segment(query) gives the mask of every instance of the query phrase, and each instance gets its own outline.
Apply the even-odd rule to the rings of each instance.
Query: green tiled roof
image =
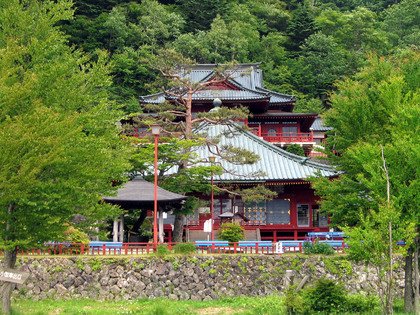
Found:
[[[239,88],[241,90],[208,90],[204,89],[196,92],[193,96],[193,100],[206,100],[211,101],[217,97],[223,101],[238,100],[242,100],[269,99],[270,104],[287,103],[293,102],[295,99],[293,96],[268,90],[263,87],[262,70],[259,68],[259,64],[242,64],[237,66],[231,72],[228,81]],[[193,83],[204,82],[210,79],[214,74],[214,70],[217,65],[213,64],[198,64],[189,72],[182,75]],[[172,97],[162,92],[153,95],[141,96],[140,101],[144,103],[159,104]]]
[[[201,125],[197,132],[205,135],[209,138],[219,138],[219,148],[225,145],[245,149],[254,153],[260,157],[259,161],[253,164],[238,165],[225,161],[216,155],[216,163],[218,163],[227,171],[222,174],[215,177],[215,181],[228,182],[252,182],[285,181],[304,180],[314,176],[332,177],[338,175],[338,172],[328,165],[314,162],[308,158],[295,155],[271,144],[265,141],[253,134],[242,129],[237,125],[233,123],[225,125],[217,125],[206,123]],[[209,156],[215,155],[216,148],[204,146],[195,150],[198,156],[198,160],[207,161]],[[209,165],[207,163],[202,165]]]

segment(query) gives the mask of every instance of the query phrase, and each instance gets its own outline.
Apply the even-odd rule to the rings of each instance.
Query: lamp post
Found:
[[[153,223],[153,234],[154,246],[155,250],[157,248],[158,238],[157,218],[158,206],[157,202],[158,196],[157,190],[158,184],[158,140],[161,128],[159,125],[152,125],[151,127],[152,133],[154,136],[154,202]]]
[[[214,241],[214,191],[213,184],[214,186],[213,169],[211,172],[211,201],[210,205],[211,221],[211,241]],[[211,166],[213,166],[213,164],[215,161],[215,156],[210,156],[209,159],[210,164],[211,162]]]

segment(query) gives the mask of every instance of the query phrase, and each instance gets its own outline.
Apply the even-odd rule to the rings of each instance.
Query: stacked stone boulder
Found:
[[[348,291],[362,293],[377,293],[377,277],[374,268],[351,263],[342,256],[325,257],[317,256],[278,256],[252,255],[176,256],[171,255],[163,257],[150,256],[126,257],[87,257],[79,256],[66,258],[60,257],[38,258],[19,258],[18,269],[30,271],[30,276],[26,284],[16,286],[15,296],[34,299],[58,298],[62,299],[89,298],[101,300],[155,298],[164,297],[176,300],[209,300],[224,297],[243,295],[248,296],[262,296],[282,293],[285,288],[284,276],[287,270],[294,270],[295,276],[294,282],[298,282],[306,275],[310,276],[309,283],[321,278],[329,278],[344,284]],[[404,273],[401,268],[394,273],[397,286],[397,295],[402,296],[404,281]]]

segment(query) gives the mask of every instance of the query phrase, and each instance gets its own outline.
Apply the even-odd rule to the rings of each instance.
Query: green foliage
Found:
[[[379,302],[378,298],[372,295],[373,296],[367,296],[360,294],[349,294],[348,296],[347,294],[345,306],[347,312],[356,313],[361,314],[359,313],[364,313],[373,312],[374,310],[378,310],[379,306]]]
[[[299,51],[300,47],[305,41],[309,36],[315,32],[316,28],[314,21],[314,15],[313,8],[305,1],[297,6],[296,10],[293,11],[292,18],[288,26],[287,31],[289,35],[289,46],[292,51]]]
[[[396,46],[402,47],[407,46],[418,46],[420,39],[420,22],[419,24],[420,9],[417,0],[404,0],[399,3],[397,3],[388,8],[384,13],[384,19],[383,26],[384,30],[388,32],[390,41]]]
[[[284,299],[284,303],[286,308],[287,314],[303,314],[305,311],[306,305],[305,307],[305,302],[302,295],[301,294],[297,294],[295,285],[292,285],[286,290]]]
[[[286,151],[292,153],[296,155],[303,156],[305,156],[305,153],[303,147],[297,144],[291,144],[286,147]]]
[[[196,248],[195,244],[189,243],[178,243],[173,247],[174,253],[178,254],[189,255],[195,253],[196,253]]]
[[[335,283],[336,281],[322,278],[318,280],[312,285],[300,292],[296,292],[296,287],[292,286],[285,292],[285,304],[288,314],[339,314],[373,312],[377,313],[379,304],[378,302],[378,298],[373,296],[367,296],[360,294],[348,294],[342,284]]]
[[[61,240],[68,242],[82,244],[87,244],[89,243],[89,239],[88,235],[84,232],[78,229],[73,226],[68,226],[67,230],[64,233],[64,238]]]
[[[305,254],[316,254],[331,255],[335,253],[334,249],[330,246],[328,244],[317,242],[314,243],[310,242],[304,242],[303,245],[303,250]]]
[[[303,294],[304,298],[304,303],[309,312],[313,314],[314,312],[321,313],[333,314],[334,313],[339,314],[345,308],[346,296],[346,292],[344,288],[341,284],[337,284],[335,281],[327,279],[319,279],[313,286],[306,289]]]
[[[156,255],[160,257],[166,256],[167,255],[171,253],[171,251],[169,250],[167,245],[165,244],[159,244],[156,249]]]
[[[180,12],[184,15],[186,22],[188,20],[186,30],[189,32],[194,32],[208,29],[211,23],[218,14],[223,14],[226,10],[228,6],[229,1],[225,0],[204,0],[200,1],[190,0],[176,0],[176,2],[179,6]]]
[[[244,239],[245,235],[244,230],[239,224],[233,223],[228,223],[228,222],[222,224],[218,232],[218,238],[222,240],[225,240],[231,242],[237,242]]]
[[[112,180],[124,182],[128,154],[127,143],[121,141],[115,123],[120,117],[117,105],[108,99],[108,88],[111,82],[105,53],[98,52],[94,61],[66,44],[66,37],[56,25],[61,21],[71,18],[72,13],[70,1],[31,1],[23,3],[16,0],[1,3],[0,18],[2,25],[0,40],[1,59],[0,64],[0,135],[1,154],[0,187],[0,244],[4,248],[35,246],[41,242],[57,239],[66,229],[65,223],[69,223],[76,213],[87,218],[82,224],[88,226],[120,212],[115,207],[98,202],[102,196],[111,194],[118,187],[112,187]]]

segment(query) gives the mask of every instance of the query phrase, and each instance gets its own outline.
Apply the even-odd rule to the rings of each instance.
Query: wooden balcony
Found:
[[[251,128],[251,132],[260,137],[264,139],[265,141],[273,143],[310,143],[314,142],[313,133],[278,133],[275,135],[260,132],[257,128]]]

